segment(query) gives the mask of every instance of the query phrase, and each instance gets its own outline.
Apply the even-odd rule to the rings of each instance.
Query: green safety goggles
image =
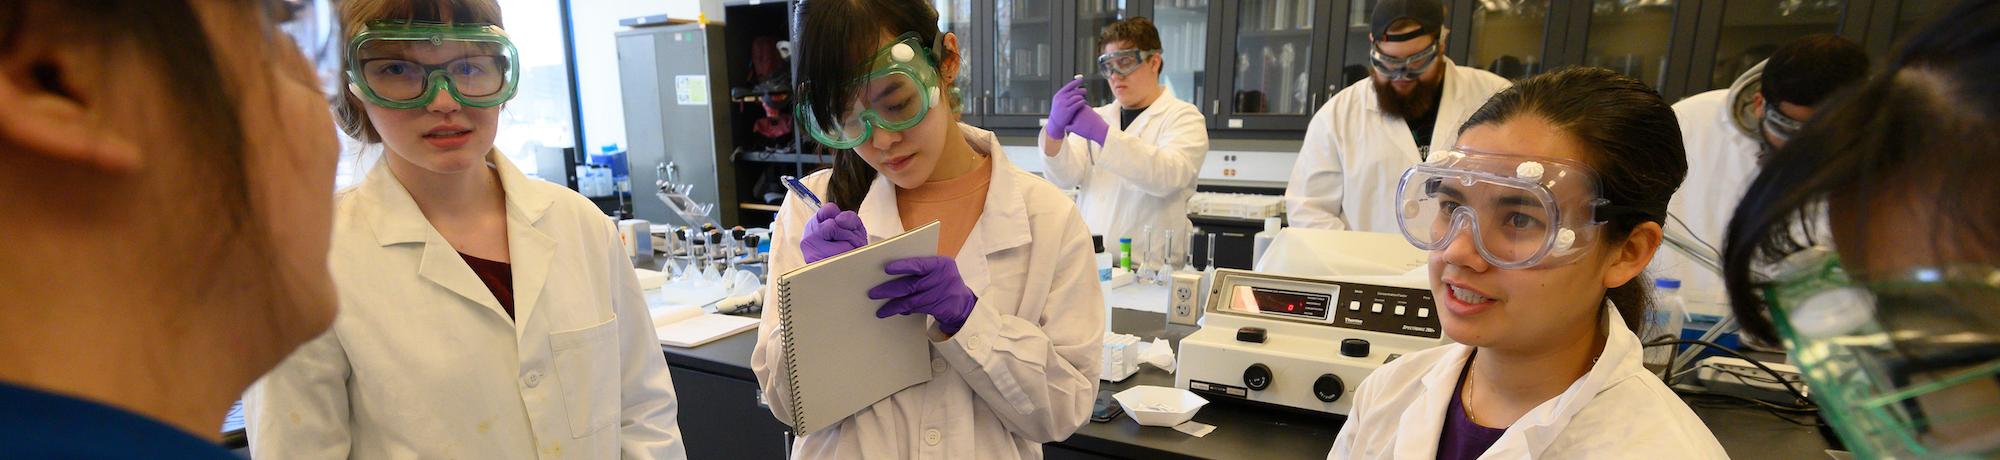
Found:
[[[851,149],[865,142],[876,129],[898,132],[917,125],[923,120],[932,104],[940,98],[940,79],[936,64],[936,58],[916,33],[905,33],[872,55],[866,65],[871,71],[849,83],[853,97],[842,114],[825,120],[813,108],[812,102],[806,97],[813,82],[803,82],[798,92],[801,96],[794,109],[802,127],[820,144],[836,149]]]
[[[483,108],[501,105],[514,96],[519,78],[518,51],[500,27],[484,24],[446,24],[433,22],[380,20],[371,22],[349,42],[346,72],[355,92],[372,104],[393,109],[412,109],[424,106],[445,90],[459,103],[466,106]]]
[[[1926,267],[1859,281],[1845,271],[1833,251],[1815,247],[1786,259],[1788,270],[1764,290],[1770,312],[1821,411],[1854,452],[1864,458],[1989,458],[2000,451],[2000,378],[2000,269],[1988,266]]]

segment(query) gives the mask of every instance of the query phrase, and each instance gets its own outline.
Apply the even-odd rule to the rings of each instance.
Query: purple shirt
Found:
[[[1469,460],[1476,459],[1485,452],[1505,433],[1505,429],[1488,428],[1473,422],[1468,416],[1462,402],[1462,392],[1465,379],[1463,370],[1459,381],[1453,392],[1439,439],[1436,456],[1440,460]]]

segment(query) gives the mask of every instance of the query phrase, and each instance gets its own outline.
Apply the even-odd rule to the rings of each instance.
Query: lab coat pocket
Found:
[[[615,313],[612,318],[600,324],[570,331],[556,332],[550,335],[552,358],[560,384],[573,438],[582,438],[617,422],[620,411],[619,351],[616,347],[617,330]]]

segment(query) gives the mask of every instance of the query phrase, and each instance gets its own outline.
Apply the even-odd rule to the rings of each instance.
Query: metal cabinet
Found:
[[[1339,1],[1317,0],[1221,0],[1223,35],[1219,55],[1225,57],[1219,70],[1220,84],[1227,91],[1211,121],[1221,129],[1240,130],[1302,130],[1327,93],[1324,68],[1329,48],[1337,47],[1345,34],[1335,34],[1328,30],[1329,9]]]
[[[787,426],[773,418],[768,409],[758,404],[760,390],[756,383],[674,364],[669,354],[669,371],[678,395],[679,425],[689,458],[701,459],[715,458],[780,460],[788,457],[794,435]]]
[[[1723,1],[1710,0],[1703,2],[1686,94],[1727,87],[1743,72],[1768,57],[1781,45],[1800,36],[1819,33],[1841,33],[1849,38],[1857,38],[1852,31],[1843,30],[1845,19],[1850,10],[1848,0],[1791,0]]]
[[[1937,18],[1959,2],[1955,0],[1875,0],[1870,11],[1865,44],[1874,62],[1878,64],[1884,63],[1893,51],[1925,24]]]
[[[1207,87],[1214,74],[1208,71],[1212,67],[1217,55],[1210,45],[1211,27],[1218,27],[1211,17],[1209,0],[1162,0],[1153,4],[1150,12],[1144,14],[1153,20],[1161,35],[1164,65],[1162,72],[1162,84],[1177,98],[1195,105],[1210,112],[1211,90]]]
[[[987,45],[984,51],[975,50],[973,55],[988,64],[987,80],[983,92],[989,97],[983,114],[986,125],[997,127],[1033,127],[1048,113],[1050,97],[1069,78],[1062,54],[1066,51],[1059,46],[1058,2],[1054,0],[991,0],[993,17],[989,24],[988,35],[979,44]]]
[[[1165,62],[1162,83],[1178,98],[1198,106],[1208,118],[1210,132],[1217,137],[1296,138],[1314,114],[1332,95],[1369,76],[1369,19],[1377,0],[928,0],[938,12],[940,30],[958,35],[961,63],[956,74],[960,112],[965,122],[1007,134],[1026,135],[1046,122],[1050,96],[1074,75],[1084,74],[1091,104],[1110,103],[1109,89],[1095,67],[1099,30],[1114,21],[1135,16],[1149,16],[1160,30]],[[1836,33],[1863,43],[1878,62],[1919,25],[1951,5],[1951,0],[1445,0],[1450,14],[1444,53],[1458,64],[1517,79],[1566,66],[1585,65],[1609,68],[1642,80],[1672,100],[1729,84],[1739,73],[1784,42],[1809,33]]]
[[[1573,15],[1585,17],[1582,53],[1573,53],[1568,63],[1607,68],[1642,81],[1658,90],[1679,90],[1680,84],[1669,81],[1679,63],[1671,58],[1675,34],[1674,28],[1679,13],[1692,10],[1686,8],[1690,2],[1679,0],[1641,0],[1637,1],[1591,0],[1587,12],[1572,11]],[[1754,3],[1739,1],[1735,3]]]
[[[1448,49],[1465,48],[1457,64],[1483,69],[1508,79],[1518,79],[1541,72],[1559,46],[1549,41],[1552,0],[1477,1],[1469,10],[1469,24],[1463,37],[1452,37],[1457,43],[1448,43]],[[1365,63],[1356,69],[1362,72],[1359,78],[1366,78]]]
[[[1086,99],[1094,104],[1107,103],[1113,99],[1108,80],[1099,73],[1095,58],[1102,53],[1103,44],[1099,38],[1099,31],[1113,23],[1133,15],[1125,0],[1078,0],[1070,3],[1071,13],[1070,20],[1065,23],[1074,39],[1066,42],[1070,47],[1065,50],[1071,73],[1059,75],[1054,84],[1058,87],[1068,82],[1068,76],[1081,74],[1085,81]],[[1166,36],[1162,33],[1163,46]]]
[[[1462,64],[1480,68],[1514,79],[1566,66],[1579,65],[1608,68],[1643,81],[1670,100],[1729,85],[1736,77],[1787,41],[1812,33],[1834,33],[1869,45],[1872,53],[1886,53],[1892,29],[1901,28],[1901,15],[1869,15],[1868,10],[1898,12],[1896,3],[1939,3],[1943,0],[1638,0],[1450,0],[1452,11],[1472,11],[1469,15],[1452,15],[1452,29],[1468,32],[1450,35],[1448,54]],[[1929,5],[1908,5],[1908,17],[1924,18]]]
[[[973,0],[931,0],[932,6],[939,14],[939,32],[944,33],[951,33],[957,36],[961,52],[969,56],[969,51],[975,47],[971,40],[974,35]],[[976,67],[981,67],[974,63],[981,60],[962,57],[955,79],[959,86],[958,102],[964,122],[977,126],[984,126],[976,107],[975,103],[982,100],[973,85],[975,80],[971,78]]]
[[[636,217],[661,224],[698,226],[705,222],[687,222],[653,195],[655,182],[662,179],[693,185],[692,199],[715,206],[709,216],[725,227],[737,224],[736,178],[729,158],[734,139],[729,130],[728,97],[723,63],[723,27],[686,24],[637,28],[615,33],[626,128],[631,146],[628,157]]]
[[[1028,131],[1045,124],[1052,94],[1080,73],[1087,81],[1086,91],[1089,102],[1100,105],[1112,101],[1108,86],[1096,68],[1095,59],[1103,47],[1096,38],[1104,25],[1137,15],[1151,16],[1158,6],[1167,18],[1154,18],[1162,31],[1163,48],[1167,48],[1166,82],[1179,98],[1198,104],[1211,92],[1207,69],[1213,68],[1213,49],[1205,38],[1214,35],[1209,0],[932,0],[939,12],[941,30],[959,34],[963,63],[958,84],[964,98],[961,112],[965,121],[988,129]]]

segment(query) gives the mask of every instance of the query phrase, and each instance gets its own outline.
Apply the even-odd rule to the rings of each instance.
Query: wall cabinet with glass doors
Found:
[[[1097,33],[1110,22],[1134,16],[1151,17],[1160,31],[1164,53],[1163,84],[1177,98],[1200,107],[1217,137],[1294,138],[1327,99],[1369,76],[1369,21],[1373,0],[932,0],[940,13],[940,29],[958,34],[965,65],[959,69],[960,105],[968,123],[1005,133],[1024,134],[1046,122],[1051,95],[1074,75],[1083,74],[1093,106],[1112,102],[1107,83],[1097,72],[1095,58],[1103,50]],[[1458,65],[1486,70],[1514,80],[1573,64],[1603,67],[1634,77],[1659,90],[1670,101],[1712,89],[1723,88],[1786,41],[1812,33],[1835,33],[1864,44],[1879,63],[1897,41],[1950,4],[1948,0],[1445,0],[1451,13],[1443,53]]]

